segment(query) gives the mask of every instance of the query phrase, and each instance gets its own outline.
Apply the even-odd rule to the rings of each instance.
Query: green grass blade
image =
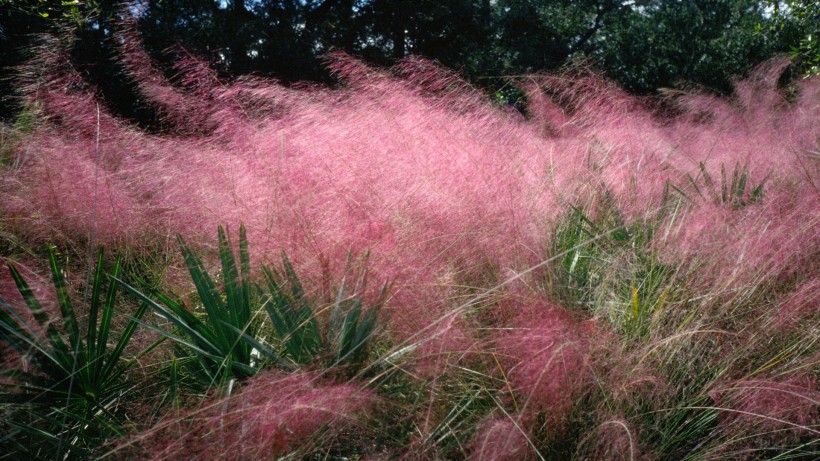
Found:
[[[340,361],[349,356],[352,351],[353,342],[359,323],[359,319],[362,308],[361,300],[355,299],[349,303],[350,307],[348,309],[343,322],[339,336],[337,346],[337,357]]]
[[[721,176],[721,203],[727,203],[729,200],[727,188],[727,179],[726,174],[725,167],[722,163],[720,170]]]
[[[190,312],[182,305],[173,299],[159,292],[153,294],[159,303],[167,307],[173,315],[177,316],[183,322],[194,330],[201,336],[206,339],[214,345],[218,343],[215,339],[216,335],[212,329],[204,322]]]
[[[748,174],[748,170],[744,167],[742,173],[740,172],[740,168],[738,165],[736,173],[739,177],[736,186],[735,190],[735,194],[739,201],[742,201],[744,196],[747,182]]]
[[[115,281],[120,275],[122,264],[122,256],[117,254],[112,273],[108,277],[110,281],[108,290],[105,301],[97,335],[96,346],[96,357],[104,357],[107,347],[107,343],[110,332],[111,323],[113,318],[113,313],[116,302],[118,285]],[[99,373],[104,364],[99,359],[96,363],[96,372]]]
[[[40,326],[45,329],[47,338],[53,347],[62,354],[69,354],[69,349],[58,332],[51,322],[34,294],[14,265],[9,262],[8,266],[18,290],[23,298],[32,315]]]
[[[97,320],[100,304],[99,300],[104,278],[103,269],[103,264],[104,252],[101,247],[98,252],[92,283],[92,291],[90,303],[86,339],[86,348],[89,355],[88,362],[95,362],[98,350],[97,343]]]
[[[194,348],[203,353],[210,355],[218,356],[222,349],[218,348],[213,342],[198,331],[200,322],[193,316],[183,318],[178,315],[180,311],[185,311],[182,306],[169,305],[169,308],[177,308],[172,312],[145,295],[135,288],[119,279],[114,279],[118,283],[128,292],[142,302],[146,304],[157,313],[164,317],[178,328],[187,336],[200,345]],[[185,345],[190,347],[194,345],[186,343]],[[171,338],[180,343],[179,339]]]
[[[728,199],[733,203],[738,197],[737,190],[737,186],[739,182],[740,168],[739,163],[736,163],[733,169],[732,174],[731,182],[729,184]]]
[[[305,296],[305,291],[289,259],[284,251],[282,253],[282,259],[285,275],[288,281],[291,285],[292,296],[297,303],[301,302]]]
[[[29,349],[26,345],[30,344],[34,339],[27,329],[22,326],[12,316],[7,313],[5,309],[0,309],[0,339],[14,349],[18,353],[22,355],[26,353]],[[5,303],[2,304],[5,308]]]
[[[232,335],[222,326],[222,322],[229,321],[229,317],[225,303],[222,299],[213,280],[205,270],[201,261],[190,249],[185,243],[182,237],[178,235],[178,240],[181,247],[185,262],[204,308],[213,327],[215,335],[213,336],[214,345],[218,346],[219,350],[226,351],[230,349],[232,341]]]
[[[692,200],[685,192],[673,184],[669,183],[667,183],[671,188],[681,196],[691,202]],[[698,189],[697,191],[700,196],[700,192]],[[691,175],[690,178],[691,180]]]
[[[5,343],[22,356],[28,355],[31,361],[50,375],[58,375],[66,372],[66,365],[70,367],[71,361],[69,357],[58,352],[37,340],[31,333],[4,310],[0,308],[0,341]]]
[[[709,189],[713,191],[714,189],[714,183],[703,162],[699,162],[698,165],[701,172],[703,176],[704,182],[704,183]]]
[[[709,193],[710,197],[714,202],[719,203],[721,199],[720,195],[720,191],[718,191],[715,182],[707,170],[703,162],[699,162],[699,166],[701,173],[703,177],[703,183],[706,189]]]
[[[231,325],[227,326],[233,329],[239,336],[239,337],[253,348],[259,351],[259,353],[271,361],[275,363],[277,367],[290,371],[294,371],[295,367],[290,363],[277,354],[270,348],[263,344],[254,337],[238,329]]]
[[[293,330],[291,323],[285,315],[285,308],[278,303],[273,299],[272,299],[264,305],[264,306],[274,327],[274,331],[279,338],[286,338]]]
[[[75,311],[71,303],[66,283],[62,271],[59,267],[56,258],[54,247],[49,247],[49,263],[58,299],[58,303],[62,314],[64,327],[67,333],[73,349],[77,354],[77,358],[81,367],[84,365],[83,354],[79,352],[82,345],[80,333]]]
[[[295,296],[284,292],[281,277],[273,270],[263,266],[263,271],[269,286],[271,300],[265,304],[265,308],[269,315],[277,337],[282,343],[288,355],[296,362],[303,363],[310,361],[318,349],[320,343],[318,329],[312,311],[304,299],[298,300]],[[298,284],[298,279],[293,272],[291,278],[295,279]],[[298,285],[297,292],[301,289],[301,285]],[[290,287],[294,287],[293,282]]]
[[[218,226],[218,242],[219,252],[222,268],[222,273],[226,298],[228,324],[236,326],[240,325],[237,307],[241,304],[243,297],[239,285],[239,274],[232,248],[229,240],[222,226]],[[226,323],[226,319],[219,319],[222,323]]]
[[[147,303],[142,303],[133,316],[121,334],[119,339],[107,360],[101,375],[104,377],[110,375],[118,364],[121,356],[136,330],[138,324],[137,321],[141,319],[148,307]]]
[[[270,300],[264,304],[264,306],[273,324],[276,335],[280,338],[288,336],[293,330],[296,327],[286,315],[286,310],[291,301],[286,294],[282,292],[281,280],[275,272],[267,267],[263,266],[262,269],[267,282],[270,296]]]
[[[101,375],[105,381],[104,386],[108,387],[116,383],[125,372],[141,358],[149,353],[168,339],[166,336],[160,335],[161,337],[149,345],[123,364],[118,366],[112,367],[112,371],[105,375]],[[140,326],[146,323],[134,316],[129,316],[129,321],[133,320],[136,326]]]
[[[343,308],[347,295],[348,276],[352,262],[352,253],[348,251],[346,259],[344,274],[340,286],[334,305],[331,311],[329,323],[329,336],[328,340],[332,342],[337,342],[341,339],[339,336],[342,330],[343,316],[344,315]]]
[[[242,323],[246,323],[250,320],[252,315],[251,310],[251,291],[253,287],[251,283],[251,271],[248,241],[244,224],[240,224],[240,231],[239,247],[240,253],[240,275],[243,297],[243,301],[241,304],[242,310],[241,315]]]
[[[696,193],[702,198],[704,198],[704,196],[702,192],[697,184],[697,181],[690,175],[692,174],[687,174],[687,178],[688,178],[690,183],[693,187]]]
[[[378,319],[378,310],[375,308],[370,308],[360,320],[358,326],[352,339],[350,352],[352,356],[351,359],[356,361],[367,353],[367,345],[375,331]]]
[[[230,343],[229,349],[226,353],[233,355],[239,363],[250,363],[250,349],[247,344],[239,340],[234,331],[229,326],[244,329],[250,328],[251,318],[249,300],[244,288],[245,282],[240,275],[240,270],[237,266],[230,241],[223,228],[219,226],[218,230],[219,250],[224,281],[224,288],[226,295],[228,315],[226,319],[218,320]]]
[[[172,357],[172,362],[170,368],[170,384],[167,394],[170,398],[174,409],[180,409],[180,404],[178,394],[179,383],[178,370],[179,366],[176,357]]]
[[[205,349],[191,341],[187,340],[183,337],[174,334],[164,329],[142,320],[134,318],[134,322],[141,326],[166,338],[184,347],[197,354],[198,357],[203,357],[212,361],[217,362],[221,361],[223,358],[219,353],[215,354],[211,351]]]
[[[28,354],[33,362],[48,375],[59,377],[69,374],[73,363],[71,356],[39,341],[24,327],[17,322],[2,309],[0,309],[0,339],[22,355]]]
[[[225,339],[221,337],[214,331],[211,320],[205,317],[206,321],[202,321],[190,312],[182,305],[163,295],[157,293],[157,296],[163,305],[167,307],[171,314],[176,317],[179,321],[184,323],[194,331],[196,335],[188,337],[196,342],[202,347],[212,349],[212,353],[217,354],[225,354],[228,349],[220,347],[220,340]]]

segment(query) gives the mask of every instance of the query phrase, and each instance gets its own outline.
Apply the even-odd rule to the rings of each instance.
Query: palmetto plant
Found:
[[[172,324],[175,331],[169,331],[144,322],[143,325],[172,340],[179,362],[197,382],[209,386],[222,384],[233,378],[245,378],[253,375],[259,370],[252,355],[261,323],[254,318],[259,309],[254,309],[253,304],[258,301],[257,293],[250,281],[250,260],[244,226],[240,230],[240,261],[238,266],[232,247],[224,230],[221,226],[218,233],[220,257],[224,281],[222,292],[217,288],[217,284],[205,269],[202,261],[190,248],[180,235],[178,239],[185,262],[199,297],[200,303],[205,315],[199,316],[192,312],[181,302],[157,291],[150,296],[121,281],[124,289],[146,304]],[[270,357],[283,365],[287,365],[275,357]]]
[[[692,192],[702,199],[711,199],[716,205],[727,205],[735,209],[754,204],[762,200],[765,186],[768,176],[755,185],[750,183],[748,168],[737,162],[732,171],[731,177],[727,176],[725,165],[721,165],[719,181],[715,180],[709,172],[703,162],[699,162],[698,167],[700,172],[697,176],[687,175]],[[689,194],[672,184],[673,189],[686,198],[691,198]]]
[[[240,226],[238,265],[226,232],[219,226],[219,251],[223,278],[222,291],[204,268],[203,262],[186,244],[182,236],[178,237],[185,261],[198,295],[204,315],[198,316],[180,302],[160,293],[149,296],[123,282],[124,288],[171,323],[175,330],[170,331],[142,322],[145,326],[173,340],[178,361],[202,384],[219,386],[233,379],[243,379],[255,374],[267,364],[292,372],[301,365],[311,364],[325,354],[332,366],[360,361],[366,354],[368,343],[375,330],[377,311],[384,299],[386,285],[375,305],[365,309],[363,300],[354,293],[348,296],[347,285],[344,280],[336,301],[330,309],[330,319],[325,333],[317,316],[319,312],[311,306],[301,282],[286,255],[282,254],[283,272],[263,266],[267,290],[250,280],[250,260],[245,228]],[[267,312],[272,324],[272,330],[263,324],[262,312]],[[365,278],[362,272],[357,288],[362,288]]]
[[[651,315],[666,305],[675,274],[671,268],[659,261],[650,248],[657,224],[663,220],[663,209],[654,215],[627,222],[605,188],[597,198],[595,213],[590,212],[591,205],[585,208],[572,206],[558,223],[553,234],[551,253],[563,255],[550,266],[547,275],[548,288],[555,297],[570,306],[578,307],[607,318],[627,335],[638,337],[646,336]]]
[[[346,365],[359,365],[367,355],[369,342],[376,329],[378,312],[386,300],[389,285],[383,284],[376,299],[370,307],[365,306],[365,301],[359,296],[366,286],[366,273],[364,269],[356,276],[353,286],[349,286],[348,277],[350,273],[350,257],[335,301],[330,307],[330,315],[325,333],[321,331],[317,317],[318,310],[309,303],[302,285],[287,256],[282,253],[283,274],[271,268],[263,268],[270,296],[265,307],[273,324],[275,336],[282,350],[279,354],[298,364],[306,364],[324,358],[329,366]]]
[[[57,261],[54,248],[49,248],[49,261],[65,334],[59,331],[13,263],[7,264],[17,287],[36,325],[32,324],[5,300],[0,300],[0,340],[22,357],[26,364],[22,370],[10,370],[10,380],[3,385],[0,400],[9,427],[0,444],[10,453],[30,459],[83,458],[106,438],[122,434],[117,405],[130,388],[123,376],[136,359],[124,361],[122,356],[136,329],[138,320],[146,310],[145,304],[138,309],[112,346],[111,329],[117,297],[117,285],[111,282],[104,294],[105,281],[103,251],[99,251],[91,285],[87,325],[84,332],[80,326],[62,270]],[[112,273],[113,278],[120,276],[121,258],[117,257]]]

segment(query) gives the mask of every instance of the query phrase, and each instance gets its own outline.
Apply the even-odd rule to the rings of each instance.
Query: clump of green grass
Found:
[[[40,105],[35,102],[25,107],[19,114],[10,126],[0,125],[0,166],[14,168],[18,168],[22,165],[23,159],[16,157],[15,152],[17,146],[24,137],[32,132],[38,122],[40,115]]]
[[[556,224],[550,245],[549,255],[556,255],[547,269],[545,284],[548,294],[570,307],[577,308],[607,319],[625,334],[635,338],[646,337],[654,314],[666,306],[675,287],[676,269],[661,261],[653,246],[653,239],[666,214],[662,211],[627,222],[610,193],[604,188],[583,207],[572,206]]]
[[[708,200],[717,205],[724,205],[736,209],[752,205],[761,201],[764,195],[764,188],[769,176],[765,177],[755,184],[751,183],[748,167],[739,163],[735,163],[730,178],[727,174],[725,165],[721,163],[719,180],[712,177],[703,161],[698,163],[699,173],[694,176],[687,174],[688,183],[682,187],[671,185],[672,189],[687,199],[692,200],[696,199]]]
[[[367,272],[363,269],[350,283],[350,260],[334,303],[324,309],[317,309],[312,305],[300,280],[287,256],[282,254],[282,271],[267,267],[262,268],[266,282],[264,287],[251,280],[249,249],[244,225],[240,227],[238,264],[227,235],[220,225],[218,233],[223,282],[221,291],[216,281],[204,268],[203,263],[179,235],[179,242],[185,262],[198,295],[199,306],[194,306],[193,312],[183,303],[161,293],[145,294],[122,281],[123,287],[136,298],[167,320],[174,329],[169,330],[146,323],[142,325],[173,341],[176,358],[172,365],[171,375],[176,383],[177,367],[181,366],[195,382],[208,387],[223,387],[233,380],[242,380],[269,366],[293,372],[299,367],[317,364],[358,369],[367,357],[370,341],[376,330],[378,311],[387,298],[388,284],[383,285],[375,301],[367,306],[361,295],[365,288]],[[329,311],[327,322],[319,319],[324,311]],[[264,324],[265,312],[271,325]],[[201,307],[202,315],[195,314]]]
[[[69,288],[53,247],[48,248],[49,263],[64,331],[59,330],[14,264],[9,263],[8,267],[35,325],[6,300],[0,300],[0,340],[20,356],[25,365],[9,372],[10,381],[4,384],[0,400],[0,407],[5,414],[7,430],[0,443],[6,449],[6,453],[31,459],[86,459],[108,438],[124,435],[125,418],[120,408],[133,388],[126,378],[126,371],[135,364],[136,358],[126,360],[124,354],[147,307],[142,304],[112,344],[112,325],[118,300],[116,283],[108,282],[104,270],[104,254],[99,250],[91,282],[86,328],[81,327]],[[111,278],[120,277],[121,258],[117,256]],[[137,356],[146,353],[150,347]]]

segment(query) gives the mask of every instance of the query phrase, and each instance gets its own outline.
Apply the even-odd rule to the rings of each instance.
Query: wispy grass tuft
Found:
[[[174,69],[162,69],[140,50],[136,25],[123,22],[120,64],[167,126],[165,133],[145,133],[111,114],[60,43],[47,41],[20,77],[21,94],[34,119],[5,144],[0,172],[0,233],[10,253],[53,241],[86,255],[92,228],[96,242],[122,248],[131,256],[132,281],[147,276],[152,283],[127,289],[155,315],[138,321],[146,330],[169,338],[144,366],[167,374],[147,374],[147,389],[171,384],[174,405],[157,407],[165,422],[135,422],[138,430],[112,445],[111,455],[174,460],[185,454],[228,460],[267,457],[375,459],[814,459],[817,448],[817,313],[820,235],[818,78],[796,81],[787,98],[777,83],[784,64],[778,60],[761,67],[728,98],[689,92],[667,92],[664,100],[632,97],[586,66],[510,81],[528,94],[527,116],[499,107],[456,75],[415,57],[388,69],[373,68],[341,53],[327,57],[341,83],[333,88],[286,86],[260,78],[225,81],[183,50]],[[226,232],[211,235],[222,222],[243,222],[237,252]],[[201,375],[200,386],[184,386],[192,375]],[[364,281],[391,280],[387,290]],[[12,280],[0,292],[17,292]]]

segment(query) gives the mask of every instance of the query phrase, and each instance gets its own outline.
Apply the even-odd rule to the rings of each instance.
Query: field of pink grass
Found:
[[[154,68],[133,33],[122,41],[122,63],[148,103],[166,118],[162,134],[145,132],[112,114],[58,46],[44,47],[21,77],[22,97],[37,118],[0,170],[0,230],[30,248],[50,241],[81,255],[100,243],[146,258],[179,254],[173,236],[179,232],[202,253],[215,256],[216,226],[247,226],[253,266],[274,261],[286,250],[312,296],[328,301],[343,272],[347,254],[368,255],[369,278],[394,283],[379,323],[380,349],[372,360],[398,368],[410,389],[398,397],[367,380],[336,382],[319,372],[254,378],[224,405],[210,400],[180,413],[172,411],[154,427],[139,427],[124,452],[151,459],[273,459],[286,454],[337,453],[352,445],[360,459],[757,459],[790,450],[802,457],[818,453],[818,281],[820,254],[820,79],[799,80],[787,91],[776,86],[786,62],[768,63],[740,82],[731,98],[681,92],[661,101],[632,97],[587,68],[515,81],[528,95],[527,115],[499,107],[450,71],[413,57],[390,69],[372,68],[344,54],[327,59],[341,82],[333,87],[289,87],[254,77],[224,82],[194,57],[179,60],[175,79]],[[554,234],[574,209],[592,221],[614,212],[625,226],[654,226],[650,240],[598,245],[618,229],[602,227],[584,237],[582,246],[599,246],[583,306],[556,295],[553,274],[576,248],[556,249]],[[646,290],[646,259],[666,271],[660,290]],[[168,285],[186,291],[184,272],[170,268]],[[746,179],[742,190],[729,184],[735,171]],[[4,292],[14,291],[3,272]]]

